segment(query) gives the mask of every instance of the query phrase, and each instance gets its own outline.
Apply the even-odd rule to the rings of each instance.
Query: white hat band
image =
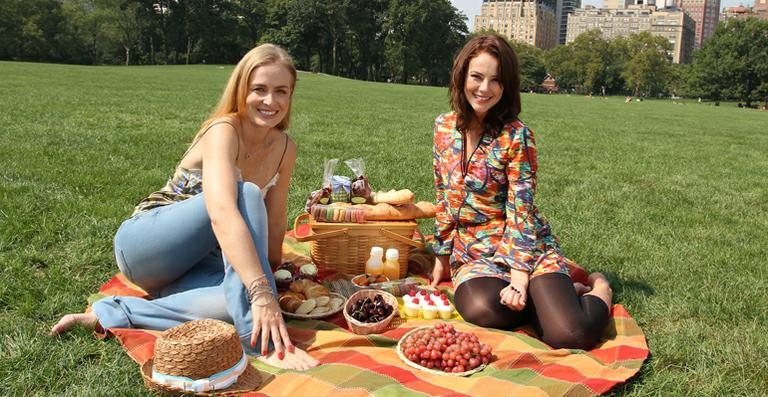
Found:
[[[212,375],[210,377],[201,379],[193,379],[186,377],[169,375],[157,372],[153,365],[152,374],[152,379],[161,384],[197,393],[225,389],[235,383],[240,375],[245,371],[246,367],[250,364],[244,352],[242,358],[234,366],[230,368]]]

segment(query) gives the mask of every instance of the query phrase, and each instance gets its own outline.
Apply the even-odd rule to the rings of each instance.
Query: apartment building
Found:
[[[653,11],[649,8],[637,8],[625,9],[622,4],[622,8],[614,9],[604,9],[588,6],[583,9],[577,10],[569,16],[567,35],[566,43],[573,42],[579,35],[587,31],[595,29],[600,29],[604,38],[609,39],[620,36],[629,36],[630,34],[650,29],[650,16]]]
[[[690,16],[678,9],[661,9],[652,13],[650,17],[650,26],[649,30],[653,35],[664,37],[672,44],[672,50],[671,54],[674,63],[687,63],[692,61],[692,55],[694,47],[695,33],[695,23]]]
[[[720,10],[720,0],[677,0],[677,7],[681,9],[691,17],[695,22],[695,48],[700,48],[704,41],[712,35],[719,20]]]
[[[543,49],[548,49],[558,45],[558,22],[556,18],[556,5],[555,0],[483,0],[480,15],[475,16],[474,27],[475,31],[482,30],[492,30],[510,39],[530,44]]]
[[[763,19],[768,19],[768,0],[755,0],[754,3],[753,12],[755,13],[756,17]]]
[[[558,25],[558,44],[565,44],[566,40],[568,15],[572,13],[575,10],[581,8],[581,0],[556,0],[556,18]]]
[[[724,21],[730,19],[745,19],[756,16],[752,9],[742,6],[735,6],[733,7],[728,7],[724,9],[720,16],[720,20]]]
[[[695,24],[691,17],[676,9],[666,9],[658,10],[652,5],[646,5],[628,4],[619,9],[600,9],[588,6],[583,9],[576,10],[569,17],[566,42],[569,43],[575,40],[580,34],[593,29],[600,29],[603,37],[608,40],[620,36],[626,36],[644,31],[648,31],[655,35],[664,37],[672,44],[673,48],[670,54],[674,63],[685,63],[690,61],[695,37],[694,28]]]

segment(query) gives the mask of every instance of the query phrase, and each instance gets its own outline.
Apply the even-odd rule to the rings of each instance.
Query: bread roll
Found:
[[[344,299],[337,297],[332,297],[330,300],[329,305],[332,311],[334,311],[341,307],[344,303]]]
[[[308,279],[301,279],[293,281],[290,285],[290,290],[296,292],[300,293],[304,293],[304,290],[310,286],[311,284],[315,284],[314,282]]]
[[[303,291],[304,295],[308,298],[317,298],[322,296],[325,297],[329,297],[330,293],[328,289],[322,285],[318,284],[313,285],[309,286]]]
[[[330,296],[326,295],[320,295],[320,296],[313,298],[317,301],[317,305],[320,307],[321,306],[328,306],[330,301]]]
[[[296,309],[295,313],[298,314],[305,315],[310,313],[317,305],[317,304],[316,300],[312,299],[308,299],[301,303],[301,305]]]
[[[313,316],[316,315],[320,315],[328,312],[331,309],[327,306],[320,306],[316,307],[308,314]]]
[[[295,313],[297,309],[302,303],[304,300],[304,296],[299,293],[292,291],[286,291],[279,294],[279,304],[282,310],[287,311],[285,312]]]
[[[372,193],[372,200],[374,204],[383,203],[398,205],[412,203],[414,202],[414,193],[408,189],[402,189],[397,191],[391,190],[386,192],[380,191]]]

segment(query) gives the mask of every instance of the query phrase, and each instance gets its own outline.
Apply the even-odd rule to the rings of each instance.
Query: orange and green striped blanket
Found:
[[[584,396],[602,394],[635,375],[650,352],[644,334],[622,305],[612,307],[612,315],[603,340],[595,349],[588,351],[551,348],[529,334],[528,330],[504,331],[480,328],[458,320],[452,320],[457,329],[476,333],[481,341],[492,346],[497,359],[484,369],[467,377],[459,377],[430,374],[411,367],[401,361],[395,350],[399,338],[414,328],[434,324],[434,320],[398,320],[382,334],[363,336],[350,332],[341,313],[323,320],[289,320],[287,324],[292,339],[296,345],[308,351],[323,364],[304,372],[281,370],[252,359],[253,364],[262,373],[262,387],[253,396],[295,396],[299,395],[326,396],[489,396],[512,395],[539,396]],[[110,329],[132,359],[140,365],[152,357],[155,340],[159,332],[139,329]],[[102,286],[95,298],[106,295],[146,296],[145,292],[125,279],[122,274],[118,274]],[[287,235],[284,248],[288,254],[303,255],[309,249]]]

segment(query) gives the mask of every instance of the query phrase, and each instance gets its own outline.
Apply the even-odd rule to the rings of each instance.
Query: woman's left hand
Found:
[[[512,270],[510,284],[500,291],[500,302],[511,309],[517,311],[523,310],[525,306],[527,298],[527,288],[529,276],[527,272]]]

